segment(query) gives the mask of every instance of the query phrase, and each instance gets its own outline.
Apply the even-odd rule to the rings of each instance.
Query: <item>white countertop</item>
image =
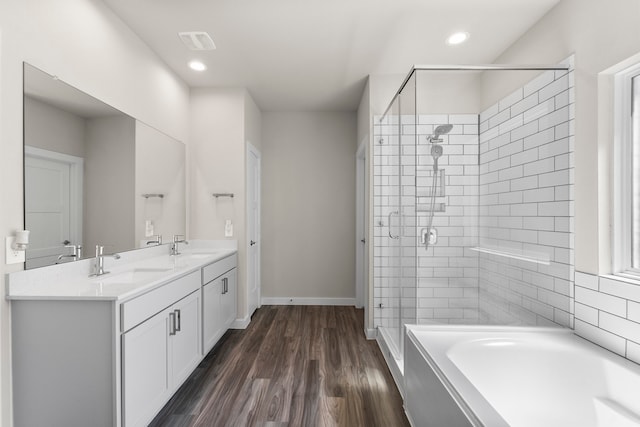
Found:
[[[105,269],[110,273],[97,277],[88,277],[94,259],[86,259],[80,261],[7,274],[7,300],[109,300],[121,302],[145,293],[165,283],[197,270],[208,264],[227,257],[237,252],[236,241],[192,241],[190,246],[181,246],[181,255],[173,256],[168,255],[168,245],[164,245],[121,253],[121,259],[105,258]]]

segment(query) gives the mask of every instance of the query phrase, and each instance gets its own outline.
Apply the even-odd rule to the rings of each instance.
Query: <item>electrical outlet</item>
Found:
[[[6,237],[6,253],[5,251],[6,264],[16,264],[25,262],[25,251],[17,251],[12,247],[16,237]]]

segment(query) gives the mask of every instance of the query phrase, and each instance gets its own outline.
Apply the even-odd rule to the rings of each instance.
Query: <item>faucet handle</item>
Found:
[[[111,247],[114,245],[96,245],[96,258],[101,257],[112,257],[116,259],[120,259],[120,255],[117,253],[108,254],[104,254],[104,248],[107,246]]]
[[[173,236],[173,242],[176,243],[187,243],[186,240],[186,236],[183,234],[177,234]]]

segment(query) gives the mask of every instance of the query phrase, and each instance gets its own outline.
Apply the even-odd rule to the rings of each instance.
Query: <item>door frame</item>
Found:
[[[366,225],[369,208],[366,198],[368,182],[366,163],[368,159],[368,146],[369,136],[365,135],[359,145],[356,155],[356,245],[355,297],[356,307],[360,308],[364,307],[368,312],[368,251],[370,242],[367,240],[368,234]],[[365,319],[367,319],[367,313],[365,313]]]
[[[261,307],[261,229],[261,152],[247,140],[246,142],[247,148],[247,165],[246,172],[247,188],[246,195],[247,219],[246,248],[250,247],[251,236],[249,232],[249,213],[252,193],[248,190],[253,184],[250,179],[249,159],[251,155],[256,156],[258,168],[258,188],[253,188],[253,192],[257,191],[258,205],[258,215],[256,228],[257,244],[256,264],[257,272],[253,272],[249,260],[249,248],[247,251],[247,290],[246,307],[247,317],[252,316],[250,297],[250,278],[255,276],[257,291],[256,309]]]
[[[69,211],[70,219],[70,240],[76,244],[82,244],[83,232],[83,182],[84,160],[83,158],[25,145],[24,148],[24,154],[25,158],[30,157],[69,164],[70,168],[70,185],[69,198],[70,207]],[[23,213],[24,211],[23,222],[26,230],[26,198],[25,196]],[[24,173],[26,174],[26,168]]]

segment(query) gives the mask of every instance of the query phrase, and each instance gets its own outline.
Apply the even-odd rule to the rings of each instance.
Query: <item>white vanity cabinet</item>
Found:
[[[169,293],[182,291],[188,295],[122,334],[122,396],[124,425],[128,427],[147,425],[159,410],[189,375],[201,360],[200,272],[198,271],[179,279],[168,285]],[[157,293],[168,293],[164,287],[131,301],[132,307],[126,303],[122,305],[122,316],[126,319],[126,312],[131,317],[144,315],[129,312],[133,310],[148,312],[150,307],[161,303],[163,296],[153,295]]]
[[[204,267],[202,276],[203,290],[203,354],[207,354],[226,331],[236,318],[237,278],[237,257],[235,254]]]
[[[129,274],[125,271],[99,279],[76,278],[77,282],[54,282],[56,287],[42,285],[42,291],[16,276],[9,281],[11,291],[8,295],[12,305],[12,358],[14,427],[46,426],[51,427],[89,426],[94,427],[135,427],[148,425],[234,321],[236,316],[236,279],[237,255],[233,249],[217,256],[213,253],[157,260],[160,265],[172,264],[176,266],[167,276],[154,276],[153,282],[125,285],[115,281],[114,277],[135,277],[136,270],[143,275],[154,268],[133,265]],[[141,286],[136,293],[126,293],[127,286]]]

